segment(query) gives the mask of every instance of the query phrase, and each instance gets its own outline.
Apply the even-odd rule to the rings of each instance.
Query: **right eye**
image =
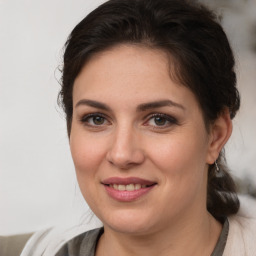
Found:
[[[81,119],[81,122],[85,125],[93,127],[97,127],[107,125],[109,124],[109,122],[103,115],[98,113],[93,113],[95,114],[89,114],[85,116]]]

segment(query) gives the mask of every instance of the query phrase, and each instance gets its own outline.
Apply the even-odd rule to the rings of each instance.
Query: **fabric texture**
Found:
[[[256,219],[254,218],[250,218],[242,216],[231,216],[229,219],[230,224],[230,228],[228,238],[223,255],[224,256],[256,256]]]
[[[245,196],[239,196],[241,206],[238,214],[229,217],[229,224],[230,224],[228,237],[223,256],[256,256],[256,200]]]
[[[97,243],[101,235],[104,231],[103,226],[102,228],[98,228],[93,230],[91,230],[85,233],[81,234],[73,239],[67,242],[59,251],[56,255],[57,256],[94,256]]]

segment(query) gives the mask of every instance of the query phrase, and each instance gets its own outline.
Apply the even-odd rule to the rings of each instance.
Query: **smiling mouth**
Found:
[[[156,182],[139,178],[137,177],[125,177],[127,178],[119,177],[111,177],[102,181],[101,183],[105,188],[107,193],[112,199],[123,202],[130,202],[136,200],[149,193],[157,184]]]
[[[149,187],[154,185],[155,184],[150,185],[140,184],[126,184],[128,185],[120,184],[109,184],[108,186],[115,189],[115,190],[122,191],[130,191],[141,190],[139,189]]]

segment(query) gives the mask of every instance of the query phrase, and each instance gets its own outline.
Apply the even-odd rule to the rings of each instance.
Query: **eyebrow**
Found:
[[[137,107],[137,111],[139,112],[144,111],[151,109],[163,107],[167,106],[181,108],[179,109],[185,110],[185,107],[182,105],[171,100],[159,100],[161,101],[157,101],[146,103],[141,104]]]
[[[81,105],[85,105],[100,109],[108,111],[112,110],[105,104],[97,101],[87,99],[83,99],[81,100],[74,106],[77,107]]]
[[[139,112],[147,111],[147,110],[156,108],[165,107],[167,106],[181,108],[179,109],[185,110],[185,107],[182,105],[171,100],[161,100],[159,101],[155,101],[141,104],[137,106],[136,111]],[[107,111],[111,111],[111,110],[106,104],[96,101],[87,99],[83,99],[79,101],[75,106],[76,107],[83,105],[85,105],[100,109]]]

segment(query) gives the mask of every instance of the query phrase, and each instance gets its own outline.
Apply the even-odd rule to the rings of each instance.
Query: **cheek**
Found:
[[[183,209],[192,205],[196,202],[204,202],[206,193],[206,188],[207,178],[206,172],[205,157],[206,145],[200,140],[194,140],[190,138],[190,140],[184,138],[174,139],[167,143],[161,142],[160,146],[152,148],[151,155],[155,166],[162,172],[160,183],[161,181],[163,191],[162,194],[167,196],[165,201],[171,202],[165,211],[172,213],[173,211],[173,204],[175,204],[176,210],[178,212]]]
[[[82,132],[78,132],[77,133],[75,129],[71,134],[70,139],[70,148],[77,175],[78,181],[80,185],[84,185],[81,183],[87,182],[89,177],[93,177],[97,174],[96,170],[98,169],[102,162],[105,156],[105,145],[104,141],[98,138],[98,139]]]
[[[207,140],[203,138],[204,136],[199,137],[198,135],[190,136],[186,136],[184,133],[180,136],[170,136],[170,138],[164,138],[157,142],[159,143],[153,142],[154,147],[150,147],[150,152],[149,154],[152,161],[162,171],[166,177],[166,181],[172,183],[180,184],[193,182],[197,179],[202,179],[204,172],[206,162],[205,162],[207,151]]]
[[[70,138],[70,148],[75,168],[76,172],[77,180],[82,194],[84,198],[88,204],[93,210],[95,203],[95,197],[99,198],[96,184],[100,183],[97,170],[99,169],[105,156],[104,147],[101,142],[94,139],[93,138],[93,142],[91,137],[84,134],[74,134]]]

